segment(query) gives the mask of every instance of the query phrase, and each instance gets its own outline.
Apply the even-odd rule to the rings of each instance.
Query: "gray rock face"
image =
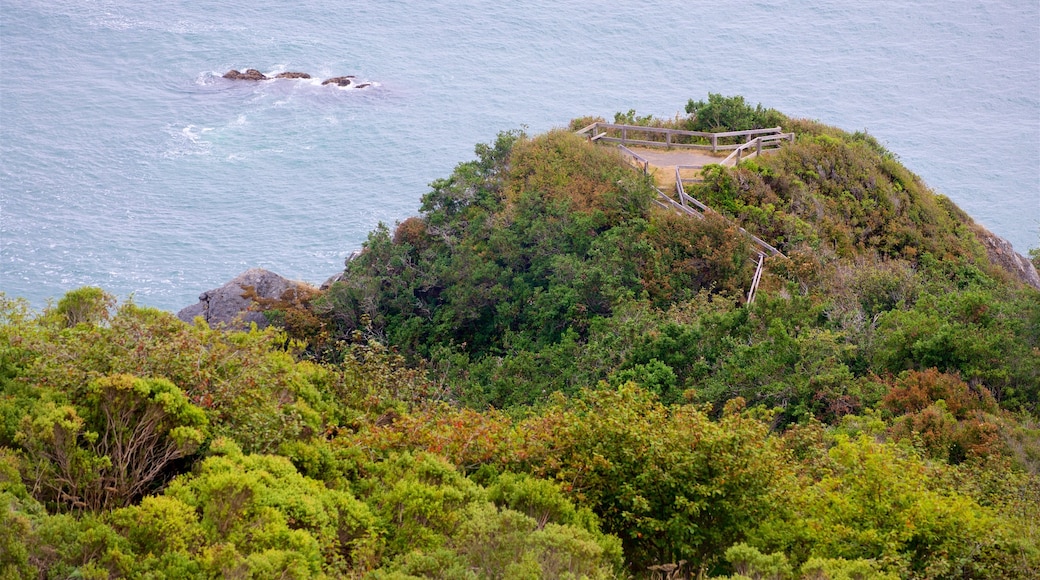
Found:
[[[1006,240],[996,235],[975,223],[975,233],[986,249],[990,261],[999,266],[1017,279],[1035,288],[1040,289],[1040,276],[1030,260],[1015,251],[1012,245]]]
[[[222,323],[233,328],[248,328],[251,323],[256,323],[259,328],[267,327],[268,322],[262,313],[249,310],[256,302],[245,296],[252,288],[252,294],[264,299],[280,299],[287,290],[309,286],[304,283],[290,280],[265,269],[255,268],[246,271],[219,288],[213,289],[202,293],[197,304],[184,308],[177,313],[178,318],[187,322],[191,322],[200,315],[211,327]]]

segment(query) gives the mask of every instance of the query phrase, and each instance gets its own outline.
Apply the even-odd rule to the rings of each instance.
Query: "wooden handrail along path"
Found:
[[[780,127],[754,130],[713,133],[596,122],[576,132],[594,142],[615,143],[626,161],[645,174],[651,174],[651,164],[650,160],[629,148],[628,145],[702,150],[714,152],[731,150],[730,155],[720,161],[720,165],[734,166],[741,161],[779,149],[784,142],[794,142],[794,133],[783,133]],[[704,219],[704,214],[709,212],[722,215],[686,193],[684,183],[700,182],[701,178],[683,178],[683,170],[700,172],[702,165],[675,165],[675,182],[677,201],[655,186],[658,196],[654,201],[659,206],[698,219]],[[757,264],[747,298],[747,304],[753,303],[763,273],[766,256],[784,256],[778,249],[738,225],[739,230],[757,246],[756,256],[750,259]],[[719,138],[745,138],[743,143],[719,143]],[[683,139],[703,141],[700,143],[683,143]]]
[[[741,161],[743,152],[754,148],[754,152],[745,156],[746,160],[756,156],[760,156],[765,152],[778,150],[784,141],[794,142],[794,133],[774,133],[776,134],[761,135],[749,140],[745,143],[736,147],[731,154],[724,159],[720,164],[734,166]]]
[[[617,143],[623,145],[635,145],[700,150],[715,152],[734,150],[745,148],[759,136],[773,137],[770,141],[784,139],[793,140],[794,133],[784,134],[781,127],[715,133],[711,132],[692,131],[601,122],[595,122],[575,132],[579,135],[584,136],[595,142]],[[721,139],[745,138],[745,143],[720,143]]]

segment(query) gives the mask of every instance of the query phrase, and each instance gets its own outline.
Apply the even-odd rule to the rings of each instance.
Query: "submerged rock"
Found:
[[[276,75],[275,78],[283,79],[308,79],[313,78],[308,73],[300,72],[283,72]]]
[[[221,324],[234,328],[248,328],[251,323],[256,323],[261,329],[269,324],[263,313],[252,309],[256,303],[256,299],[269,299],[276,300],[282,298],[287,291],[294,289],[312,289],[307,283],[290,280],[266,269],[254,268],[244,272],[221,287],[204,292],[200,295],[198,303],[180,310],[176,315],[182,320],[189,322],[200,316],[211,326]]]
[[[268,77],[256,69],[250,68],[243,73],[233,69],[224,74],[223,78],[235,80],[248,80],[252,81],[267,80]]]

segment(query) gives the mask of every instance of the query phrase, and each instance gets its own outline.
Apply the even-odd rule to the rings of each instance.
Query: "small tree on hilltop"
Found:
[[[742,96],[725,97],[716,93],[709,93],[708,101],[695,101],[691,99],[685,107],[686,112],[691,115],[687,129],[695,131],[709,131],[713,132],[750,130],[780,126],[787,118],[776,109],[764,109],[760,103],[753,108]]]

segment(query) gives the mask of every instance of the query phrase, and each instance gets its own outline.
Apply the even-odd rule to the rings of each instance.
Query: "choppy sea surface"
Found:
[[[457,163],[473,158],[473,146],[511,128],[541,132],[588,114],[610,118],[620,110],[669,117],[711,92],[737,94],[783,112],[873,134],[931,186],[1023,252],[1040,244],[1040,4],[1034,0],[851,1],[593,0],[447,0],[356,2],[207,0],[160,2],[117,0],[6,0],[0,3],[0,291],[29,299],[37,309],[76,286],[95,285],[141,304],[177,311],[249,267],[266,267],[288,277],[319,283],[342,269],[343,261],[380,221],[390,224],[414,214],[431,180],[447,176]],[[320,79],[348,74],[376,84],[365,89],[339,89],[312,81],[232,82],[220,77],[231,68],[307,72]]]

